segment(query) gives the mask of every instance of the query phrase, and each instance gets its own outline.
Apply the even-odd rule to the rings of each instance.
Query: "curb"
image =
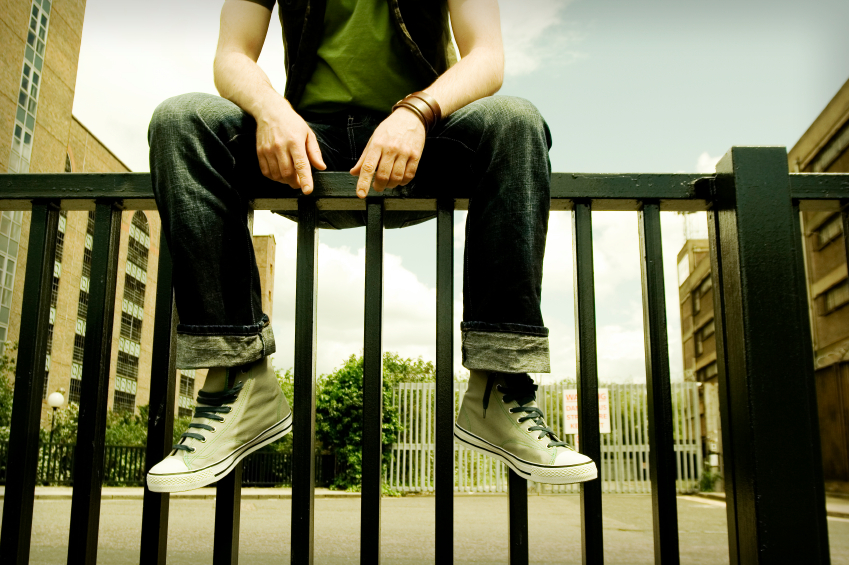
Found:
[[[724,493],[704,492],[706,493],[695,493],[694,497],[695,496],[708,499],[717,501],[726,502],[726,498]],[[845,519],[849,519],[849,513],[830,510],[827,509],[826,514],[829,517],[840,518]]]

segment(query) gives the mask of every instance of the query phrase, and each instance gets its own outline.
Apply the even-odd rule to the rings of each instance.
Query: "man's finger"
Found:
[[[418,165],[419,163],[419,159],[409,159],[406,164],[406,168],[404,173],[403,180],[401,184],[405,186],[411,182],[414,178],[416,174]]]
[[[261,172],[266,178],[273,179],[272,172],[273,170],[269,164],[264,154],[258,152],[258,160]]]
[[[367,149],[363,157],[361,157],[362,163],[358,163],[359,169],[359,179],[357,185],[357,195],[361,198],[365,198],[371,185],[373,177],[376,171],[380,156],[380,151],[373,149]]]
[[[296,177],[304,194],[311,194],[313,185],[310,162],[305,151],[301,148],[295,147],[291,156],[292,157],[295,174]]]
[[[396,159],[387,184],[387,188],[391,189],[395,188],[403,183],[404,176],[407,165],[407,159],[399,155]]]
[[[300,188],[297,177],[294,173],[291,157],[285,150],[277,154],[277,160],[280,176],[281,174],[281,182],[289,185],[293,188]]]
[[[310,130],[307,137],[306,148],[308,157],[311,163],[316,169],[323,170],[327,168],[322,156],[320,147],[317,138],[312,130]]]
[[[373,186],[376,191],[381,192],[387,187],[394,167],[395,157],[384,152],[382,154],[380,162],[377,167],[373,183]]]

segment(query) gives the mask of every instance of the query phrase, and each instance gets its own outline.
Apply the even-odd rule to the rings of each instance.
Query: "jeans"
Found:
[[[455,112],[429,132],[417,174],[410,188],[425,185],[451,191],[451,182],[472,187],[466,224],[463,291],[462,356],[465,368],[511,373],[550,372],[548,334],[540,310],[542,271],[550,203],[550,131],[535,106],[520,98],[496,96],[478,100]],[[234,104],[214,95],[196,93],[169,98],[156,109],[149,127],[151,177],[163,228],[173,259],[176,302],[180,321],[177,331],[177,363],[179,368],[229,367],[249,363],[274,352],[276,348],[268,317],[262,311],[259,277],[246,218],[252,197],[251,188],[264,181],[257,162],[254,119]],[[316,136],[329,171],[346,171],[353,167],[384,115],[354,110],[344,114],[304,116]],[[365,225],[365,211],[321,211],[319,227],[341,229]],[[387,211],[384,226],[395,229],[434,218],[435,212]],[[297,221],[295,211],[281,213]],[[281,184],[281,191],[294,190]]]

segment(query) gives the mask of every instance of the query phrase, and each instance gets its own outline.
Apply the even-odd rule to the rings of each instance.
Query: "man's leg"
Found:
[[[204,94],[190,94],[166,100],[155,111],[149,130],[151,177],[163,228],[173,258],[175,294],[180,321],[177,339],[177,368],[210,368],[190,426],[170,455],[152,469],[147,480],[152,491],[173,492],[202,487],[220,479],[248,454],[291,431],[291,413],[267,356],[276,350],[269,318],[262,311],[260,285],[247,218],[249,200],[244,189],[260,178],[255,149],[255,124],[252,118],[226,99]]]
[[[567,484],[596,478],[594,462],[570,449],[547,426],[535,400],[536,386],[528,374],[550,372],[548,334],[540,310],[542,271],[550,201],[550,165],[548,153],[551,143],[548,126],[533,105],[522,99],[498,96],[481,99],[456,112],[429,135],[416,183],[440,182],[449,191],[446,180],[470,183],[472,190],[466,226],[466,244],[464,258],[464,319],[462,325],[462,359],[471,376],[455,428],[456,439],[473,448],[502,460],[520,475],[538,482]]]

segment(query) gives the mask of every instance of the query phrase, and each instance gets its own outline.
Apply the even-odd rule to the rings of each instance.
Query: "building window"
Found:
[[[113,411],[120,412],[124,411],[131,412],[135,410],[135,395],[116,390],[114,396]]]
[[[706,382],[718,374],[717,362],[713,362],[708,365],[697,371],[696,376],[696,380],[699,382]]]
[[[180,392],[178,400],[178,417],[191,417],[193,413],[194,405],[195,377],[196,374],[194,370],[183,370],[180,376]]]
[[[81,380],[77,378],[72,378],[70,382],[69,403],[75,403],[79,404],[80,400]]]
[[[710,276],[706,277],[692,293],[693,313],[694,316],[698,314],[701,310],[701,299],[712,287],[712,280]]]
[[[849,303],[849,281],[846,281],[827,290],[817,298],[820,314],[823,316],[828,315],[848,303]]]
[[[51,5],[51,0],[32,0],[28,30],[16,107],[9,167],[9,173],[25,173],[29,171],[39,94],[41,74],[44,63],[44,55],[47,38]]]
[[[710,321],[694,332],[695,355],[698,356],[702,354],[704,349],[703,344],[706,339],[715,333],[715,323],[712,318]]]
[[[116,383],[113,410],[134,410],[140,357],[149,244],[149,228],[145,213],[138,211],[133,215],[129,231],[128,251],[122,308],[118,358],[116,370]]]
[[[94,212],[89,212],[83,259],[83,265],[78,302],[77,319],[73,358],[71,368],[71,382],[72,390],[75,385],[79,387],[82,371],[82,363],[84,352],[84,343],[85,329],[89,296],[89,288],[91,268],[91,250],[94,227]]]
[[[813,232],[814,238],[814,247],[818,250],[823,248],[843,234],[843,229],[842,214],[836,214],[820,226],[817,230]]]
[[[10,318],[18,251],[23,214],[21,211],[0,213],[0,354],[2,354],[7,335]]]

